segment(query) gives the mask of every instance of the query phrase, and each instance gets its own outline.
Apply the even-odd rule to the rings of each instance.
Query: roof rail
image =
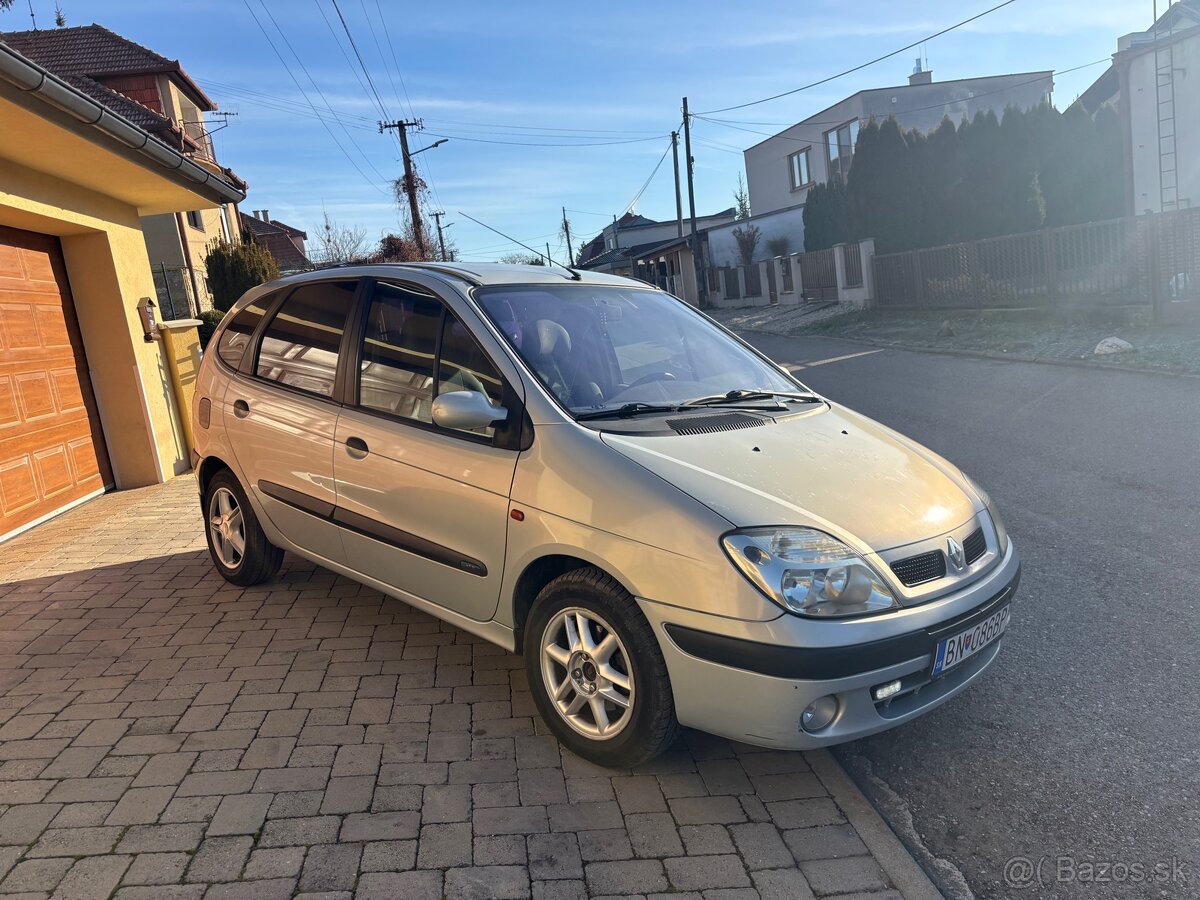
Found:
[[[475,275],[457,267],[438,264],[437,262],[417,261],[403,263],[404,266],[425,269],[455,277],[468,282],[476,286],[483,286],[485,282]]]

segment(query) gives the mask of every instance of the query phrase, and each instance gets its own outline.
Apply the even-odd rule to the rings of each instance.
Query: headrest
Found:
[[[560,350],[566,353],[571,352],[571,338],[564,327],[551,319],[539,319],[534,322],[532,326],[536,352],[541,356],[548,356]]]

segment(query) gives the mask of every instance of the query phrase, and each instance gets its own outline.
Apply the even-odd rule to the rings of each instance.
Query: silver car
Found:
[[[332,269],[282,279],[248,291],[219,327],[200,367],[194,410],[199,482],[212,560],[224,578],[248,586],[274,576],[286,549],[523,655],[533,699],[553,732],[571,751],[602,764],[627,768],[666,749],[682,725],[769,748],[809,748],[859,738],[911,720],[965,688],[996,658],[1019,577],[1019,559],[987,494],[955,466],[902,436],[817,394],[688,304],[636,281],[537,267],[429,263]]]

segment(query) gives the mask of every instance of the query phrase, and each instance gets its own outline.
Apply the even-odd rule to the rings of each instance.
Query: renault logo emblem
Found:
[[[947,538],[947,544],[946,555],[953,569],[956,573],[960,573],[966,568],[965,554],[962,545],[953,538]]]

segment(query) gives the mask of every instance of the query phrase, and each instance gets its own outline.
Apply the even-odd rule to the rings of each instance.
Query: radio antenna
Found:
[[[460,210],[459,214],[464,216],[473,222],[517,245],[522,247],[537,256],[546,260],[548,265],[555,265],[567,271],[573,280],[580,281],[582,277],[577,271],[554,260],[549,256],[540,252],[469,215]]]

